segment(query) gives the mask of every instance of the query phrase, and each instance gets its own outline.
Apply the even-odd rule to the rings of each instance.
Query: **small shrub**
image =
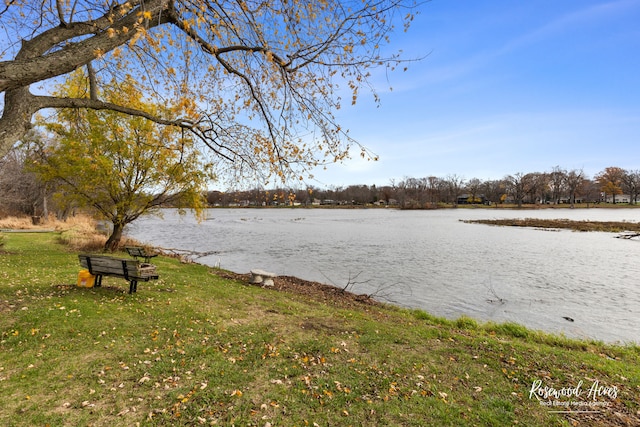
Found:
[[[449,321],[443,318],[435,316],[422,310],[418,309],[414,309],[412,312],[414,316],[417,320],[423,320],[431,324],[438,324],[445,325],[449,323]]]
[[[81,251],[92,252],[99,251],[104,248],[107,238],[106,236],[94,232],[88,233],[84,231],[76,229],[72,229],[61,232],[58,238],[59,242],[67,246],[72,250],[77,251]]]
[[[504,324],[492,325],[489,329],[496,332],[496,333],[517,338],[526,338],[530,336],[531,331],[524,326],[512,322],[502,323]]]
[[[90,252],[99,251],[104,248],[107,238],[104,234],[97,232],[95,220],[88,216],[80,215],[70,217],[64,221],[55,222],[55,227],[56,231],[60,232],[59,237],[59,242],[67,246],[74,251],[85,251]]]
[[[466,316],[462,316],[456,320],[455,325],[457,327],[463,329],[476,330],[479,326],[476,320]]]
[[[153,246],[146,244],[143,243],[135,239],[129,237],[123,236],[120,242],[119,247],[122,249],[128,246],[132,246],[143,247],[146,251],[147,252],[153,252],[155,251]]]

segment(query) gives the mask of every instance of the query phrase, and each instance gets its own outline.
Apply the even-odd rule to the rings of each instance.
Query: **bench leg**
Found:
[[[131,279],[130,284],[129,294],[135,293],[137,290],[137,280],[132,280]]]
[[[102,285],[102,275],[98,274],[100,275],[96,275],[96,277],[94,285],[96,287],[101,287]]]

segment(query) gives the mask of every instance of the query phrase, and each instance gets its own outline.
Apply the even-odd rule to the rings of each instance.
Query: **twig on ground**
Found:
[[[320,273],[335,287],[340,289],[344,292],[352,292],[351,288],[352,288],[358,285],[369,283],[371,280],[360,281],[360,282],[355,281],[362,273],[361,271],[354,276],[352,276],[350,272],[346,285],[342,286],[338,286],[333,280],[321,271]]]
[[[389,284],[378,286],[372,293],[360,294],[354,289],[359,286],[372,283],[371,279],[367,280],[357,281],[356,280],[362,273],[361,271],[354,276],[350,273],[346,284],[338,286],[334,281],[322,272],[320,273],[335,287],[339,289],[343,292],[348,292],[362,296],[368,299],[381,300],[394,304],[398,304],[399,303],[390,296],[398,293],[396,288],[401,285],[398,282]],[[408,285],[404,287],[409,289],[408,295],[411,295],[411,289]],[[394,292],[390,290],[394,288]]]
[[[397,289],[402,286],[405,290],[409,289],[407,293],[410,297],[412,294],[412,290],[410,286],[406,285],[401,285],[400,283],[396,282],[385,285],[381,285],[373,292],[367,295],[368,298],[374,299],[379,301],[382,300],[392,304],[400,305],[400,302],[392,298],[391,296],[400,294]]]

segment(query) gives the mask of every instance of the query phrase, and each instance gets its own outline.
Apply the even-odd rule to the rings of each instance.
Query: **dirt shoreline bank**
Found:
[[[370,296],[365,294],[357,294],[339,288],[334,286],[312,281],[305,280],[294,276],[276,276],[274,279],[274,285],[263,288],[279,291],[302,295],[327,304],[331,303],[344,307],[365,306],[374,306],[383,305],[384,303],[377,301]],[[262,285],[250,283],[250,278],[252,276],[248,273],[244,274],[217,269],[212,269],[211,273],[226,279],[235,280],[249,286],[256,286],[260,287]]]

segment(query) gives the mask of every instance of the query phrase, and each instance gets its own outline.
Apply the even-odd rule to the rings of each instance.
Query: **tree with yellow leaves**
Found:
[[[625,172],[622,168],[616,167],[607,167],[595,176],[595,180],[599,185],[602,192],[606,195],[612,195],[612,203],[616,204],[616,195],[619,195],[623,193],[622,188]]]
[[[342,102],[339,90],[350,90],[349,102],[356,102],[360,88],[370,88],[370,70],[377,66],[393,68],[401,61],[398,55],[383,55],[383,48],[395,26],[406,29],[416,6],[413,0],[163,0],[46,0],[35,2],[28,0],[11,0],[0,5],[0,93],[4,93],[4,106],[0,123],[0,157],[25,135],[36,112],[44,109],[81,108],[108,110],[146,119],[165,126],[181,128],[222,158],[231,161],[235,172],[257,171],[284,177],[295,170],[307,171],[322,163],[343,160],[354,142],[336,121],[333,115]],[[103,82],[122,81],[128,78],[135,80],[146,98],[181,107],[168,113],[151,111],[119,100],[102,99],[99,87]],[[78,98],[52,95],[50,82],[81,68],[85,69],[91,84],[90,96]],[[362,155],[369,155],[361,145]]]
[[[88,208],[114,225],[104,248],[112,251],[118,247],[124,227],[142,215],[156,211],[161,206],[168,204],[182,208],[191,208],[200,214],[206,205],[204,193],[212,175],[189,135],[183,135],[176,127],[162,127],[146,119],[109,110],[73,109],[60,109],[56,116],[43,124],[51,138],[49,142],[36,145],[35,150],[38,155],[33,167],[42,180],[56,189],[55,197],[64,205]],[[122,82],[113,82],[104,85],[100,95],[107,102],[122,102],[134,108],[160,115],[169,113],[167,107],[145,102],[135,82],[130,77]],[[82,99],[88,87],[86,76],[80,72],[74,72],[69,80],[54,93]]]

